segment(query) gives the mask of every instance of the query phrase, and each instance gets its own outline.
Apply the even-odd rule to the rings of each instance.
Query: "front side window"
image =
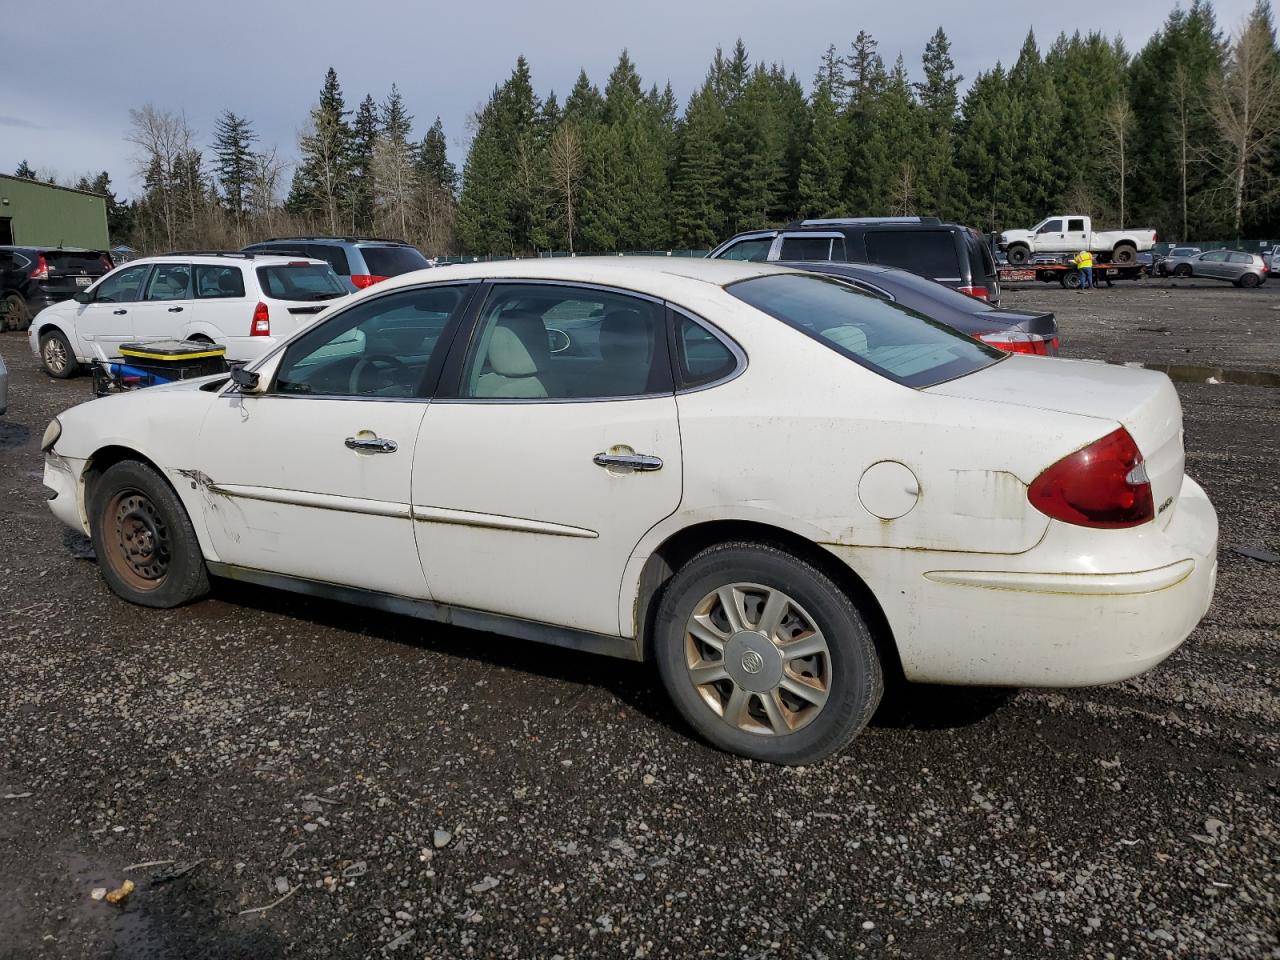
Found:
[[[922,388],[969,374],[999,361],[1005,355],[938,322],[898,305],[880,300],[834,278],[815,274],[777,274],[731,283],[726,289],[731,295],[820,342],[837,353],[885,377],[906,386]]]
[[[162,301],[190,299],[192,267],[188,264],[161,263],[156,266],[148,283],[144,299],[148,301]]]
[[[1215,251],[1202,255],[1199,259],[1205,262],[1225,262],[1227,259],[1227,252]]]
[[[742,240],[732,245],[719,255],[718,258],[732,260],[756,262],[765,262],[773,242],[773,237],[760,237]]]
[[[245,294],[243,275],[238,265],[195,265],[195,279],[196,297],[200,299],[243,298]]]
[[[464,364],[462,397],[478,399],[563,400],[632,397],[672,391],[666,344],[664,309],[660,304],[621,293],[555,284],[498,284],[483,306]]]
[[[279,394],[338,397],[409,398],[425,396],[437,374],[454,327],[465,306],[472,285],[458,284],[404,290],[365,300],[333,316],[298,338],[286,349],[272,391]]]
[[[103,279],[94,292],[95,302],[114,303],[135,302],[139,300],[141,285],[150,267],[148,263],[121,268]]]
[[[1037,230],[1037,234],[1063,233],[1063,229],[1062,225],[1063,221],[1060,219],[1048,220]]]

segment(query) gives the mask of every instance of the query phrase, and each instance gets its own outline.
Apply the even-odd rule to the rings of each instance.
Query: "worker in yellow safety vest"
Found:
[[[1087,250],[1082,250],[1075,256],[1073,261],[1079,272],[1080,282],[1076,291],[1080,292],[1093,287],[1093,258],[1091,252]]]

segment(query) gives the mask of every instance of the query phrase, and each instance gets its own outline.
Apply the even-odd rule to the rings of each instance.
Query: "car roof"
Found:
[[[687,290],[698,284],[720,287],[742,280],[764,275],[802,273],[786,266],[766,263],[685,257],[600,256],[540,258],[451,265],[408,272],[381,282],[376,287],[381,291],[396,287],[410,286],[423,281],[444,282],[454,279],[515,279],[548,280],[612,286],[663,296],[665,291],[680,288]]]
[[[326,261],[301,255],[275,254],[256,254],[252,256],[229,256],[224,254],[194,253],[189,254],[173,253],[141,257],[126,262],[130,265],[142,263],[158,263],[175,262],[225,265],[231,263],[259,266],[303,262],[325,266]]]

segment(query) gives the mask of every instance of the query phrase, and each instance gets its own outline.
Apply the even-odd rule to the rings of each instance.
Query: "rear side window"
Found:
[[[961,279],[954,235],[948,231],[933,231],[902,230],[898,231],[868,231],[865,236],[868,262],[900,267],[931,278],[957,280]]]
[[[233,298],[243,298],[245,294],[243,276],[239,266],[229,265],[195,265],[196,297],[200,299]]]
[[[703,326],[684,314],[675,312],[676,351],[680,385],[682,389],[695,388],[728,377],[737,367],[737,358],[728,346]]]
[[[347,292],[329,265],[304,263],[300,264],[280,264],[258,267],[256,272],[264,294],[273,299],[305,301],[332,299],[343,295]]]
[[[1228,257],[1228,262],[1235,263],[1252,263],[1252,256],[1244,253],[1231,253]]]
[[[370,276],[393,277],[412,271],[430,267],[430,263],[416,248],[408,246],[361,246],[359,250],[364,259]]]
[[[793,235],[784,237],[781,244],[779,259],[785,261],[818,261],[845,260],[843,237]]]
[[[306,249],[307,255],[315,259],[320,259],[328,262],[336,274],[343,276],[349,276],[351,272],[345,251],[341,246],[320,244],[309,244]]]
[[[762,237],[742,240],[732,245],[720,254],[718,258],[723,259],[756,262],[763,262],[767,260],[768,254],[773,242],[773,237]]]
[[[180,300],[190,298],[191,274],[192,270],[190,264],[157,263],[148,283],[144,299],[150,301]]]
[[[815,274],[777,274],[737,282],[726,287],[730,294],[827,346],[835,352],[891,380],[919,389],[964,376],[1001,360],[1002,353],[900,305],[880,300],[836,279]]]
[[[1068,219],[1067,232],[1085,232],[1084,220],[1079,218]]]

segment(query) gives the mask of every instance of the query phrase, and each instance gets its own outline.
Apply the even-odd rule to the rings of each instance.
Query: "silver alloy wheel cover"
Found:
[[[739,582],[723,585],[702,598],[686,622],[684,652],[689,679],[702,700],[720,719],[738,731],[767,736],[786,736],[810,724],[824,708],[831,691],[832,665],[828,643],[815,619],[795,600],[778,589],[754,583]]]
[[[54,371],[61,372],[65,369],[67,362],[67,356],[61,341],[56,337],[50,337],[45,342],[43,349],[44,362]]]

